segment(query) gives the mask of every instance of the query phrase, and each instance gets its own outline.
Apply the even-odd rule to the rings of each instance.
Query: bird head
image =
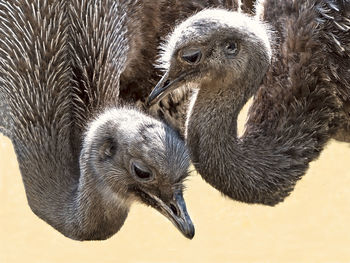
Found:
[[[183,196],[183,181],[188,176],[189,160],[188,152],[184,143],[173,130],[164,124],[133,109],[121,108],[107,111],[90,125],[85,138],[84,148],[88,154],[84,158],[88,160],[83,163],[89,163],[88,170],[99,178],[104,190],[107,189],[110,194],[115,196],[121,206],[129,207],[134,200],[154,208],[166,217],[188,238],[192,239],[194,235],[194,226],[188,214]]]
[[[200,12],[181,23],[169,36],[167,41],[162,47],[162,52],[160,60],[160,67],[165,68],[165,73],[148,98],[148,103],[153,104],[159,101],[166,95],[173,90],[182,86],[187,85],[194,87],[200,87],[203,82],[220,81],[247,81],[246,78],[250,78],[251,81],[256,81],[260,82],[268,67],[271,57],[271,50],[268,31],[264,25],[256,19],[240,13],[218,9],[209,9]],[[221,85],[211,85],[212,89],[219,88],[220,90]],[[241,94],[243,92],[252,93],[252,91],[237,91]]]

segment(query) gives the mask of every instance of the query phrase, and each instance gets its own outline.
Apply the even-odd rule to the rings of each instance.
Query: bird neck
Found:
[[[217,85],[213,82],[209,81],[208,82],[202,83],[192,99],[193,104],[189,111],[188,122],[186,127],[187,131],[186,135],[191,154],[191,159],[194,164],[198,163],[198,167],[201,167],[200,163],[205,154],[205,149],[210,149],[210,151],[220,152],[221,142],[228,139],[233,141],[237,140],[237,119],[240,109],[244,104],[244,100],[236,93],[225,86],[229,85],[221,86],[220,90],[212,89]],[[215,158],[219,158],[219,156],[215,156]]]
[[[80,158],[80,176],[77,189],[73,193],[74,197],[73,205],[73,209],[69,210],[71,215],[75,215],[76,220],[75,224],[66,224],[70,227],[78,225],[79,227],[78,239],[83,240],[102,240],[108,238],[120,230],[125,221],[131,204],[130,203],[126,196],[119,193],[115,193],[107,183],[103,179],[103,175],[97,173],[93,167],[93,162],[90,160],[85,158],[88,153],[83,149]],[[80,215],[77,218],[76,214]]]
[[[187,127],[187,140],[194,166],[206,181],[221,192],[235,200],[251,203],[259,203],[267,205],[274,205],[283,200],[293,189],[296,182],[305,172],[310,161],[317,158],[324,145],[330,137],[329,120],[332,111],[331,107],[327,108],[327,104],[331,105],[324,94],[317,89],[308,97],[309,101],[293,101],[279,105],[278,93],[274,94],[266,94],[255,100],[252,108],[256,114],[249,118],[244,136],[237,138],[237,115],[250,96],[243,96],[236,92],[246,89],[254,90],[253,86],[249,86],[242,81],[221,86],[219,91],[215,91],[215,86],[209,87],[210,83],[201,86],[191,111]],[[271,87],[262,87],[267,93]],[[320,105],[321,97],[325,104]],[[276,104],[271,104],[272,100]]]
[[[84,165],[86,152],[82,151],[80,162],[80,167],[78,157],[74,157],[70,149],[71,145],[68,138],[69,134],[64,133],[63,130],[57,134],[50,134],[44,133],[34,141],[30,138],[21,141],[17,143],[18,140],[13,140],[17,155],[23,180],[29,205],[35,214],[67,237],[77,240],[99,240],[108,238],[119,230],[123,224],[127,216],[128,210],[128,206],[126,202],[120,202],[119,197],[115,195],[103,185],[96,174],[89,165]]]

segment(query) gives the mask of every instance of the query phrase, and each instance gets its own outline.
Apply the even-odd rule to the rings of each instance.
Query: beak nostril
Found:
[[[178,210],[175,205],[171,204],[170,203],[170,208],[175,215],[178,216],[179,216],[179,214]]]

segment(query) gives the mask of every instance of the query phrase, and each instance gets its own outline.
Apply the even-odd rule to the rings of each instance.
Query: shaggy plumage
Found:
[[[177,24],[191,15],[203,9],[211,7],[220,7],[232,10],[236,10],[250,0],[193,0],[189,1],[175,0],[146,0],[144,1],[138,1],[138,8],[128,10],[127,14],[129,27],[128,34],[131,39],[125,71],[121,74],[120,87],[120,97],[123,101],[137,105],[142,109],[149,113],[153,116],[166,122],[182,136],[184,133],[184,128],[189,100],[191,96],[191,91],[185,88],[180,90],[180,89],[171,94],[159,104],[149,108],[145,103],[147,97],[155,85],[159,80],[162,73],[161,69],[157,67],[158,54],[160,42],[164,40],[166,36],[173,28]]]
[[[311,161],[316,159],[329,139],[335,136],[345,139],[349,135],[350,61],[350,0],[311,0],[303,1],[267,0],[257,5],[257,16],[270,23],[274,32],[270,37],[267,28],[254,19],[233,12],[208,10],[188,19],[177,27],[165,46],[165,65],[169,65],[164,76],[150,96],[150,101],[162,98],[167,92],[183,85],[190,85],[199,89],[194,95],[190,106],[186,130],[186,138],[194,165],[204,179],[221,192],[233,199],[245,202],[274,205],[284,200],[293,189],[295,184],[305,173]],[[249,97],[255,94],[254,100],[250,110],[245,132],[241,138],[237,138],[237,116]]]
[[[2,131],[11,138],[15,149],[29,204],[34,213],[68,237],[79,240],[106,239],[118,231],[126,219],[131,203],[137,201],[152,206],[169,219],[188,239],[194,236],[194,227],[188,215],[182,194],[183,181],[187,174],[189,159],[184,142],[166,125],[134,109],[121,107],[118,100],[120,74],[126,68],[130,43],[128,11],[143,7],[138,1],[89,0],[85,1],[23,0],[0,0],[0,126]]]
[[[0,133],[2,133],[6,136],[10,136],[10,132],[9,132],[11,125],[11,124],[8,112],[9,112],[9,108],[6,101],[8,101],[7,100],[4,93],[0,92]],[[1,75],[0,77],[1,79]]]
[[[122,74],[121,79],[120,95],[122,99],[133,102],[140,101],[144,102],[161,75],[160,69],[153,70],[156,63],[160,40],[165,38],[175,25],[185,19],[189,16],[205,8],[212,7],[223,7],[227,9],[232,9],[236,10],[241,1],[235,0],[193,0],[189,1],[171,0],[145,0],[143,1],[137,1],[136,8],[128,8],[126,15],[128,19],[130,42],[129,41],[130,48],[126,69]]]

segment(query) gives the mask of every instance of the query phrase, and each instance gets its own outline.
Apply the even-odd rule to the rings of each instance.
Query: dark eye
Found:
[[[200,61],[202,57],[202,53],[200,49],[198,48],[191,47],[191,48],[184,49],[181,53],[181,58],[186,62],[190,64],[196,64]]]
[[[151,170],[150,170],[142,164],[137,162],[133,162],[132,165],[132,173],[139,179],[144,180],[148,180],[152,178],[153,176],[153,174]]]
[[[230,42],[226,44],[225,47],[225,51],[229,56],[233,56],[237,54],[238,52],[238,47],[237,43],[233,42]]]

